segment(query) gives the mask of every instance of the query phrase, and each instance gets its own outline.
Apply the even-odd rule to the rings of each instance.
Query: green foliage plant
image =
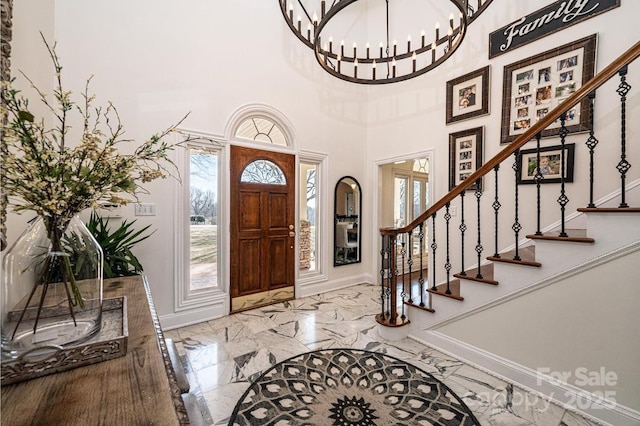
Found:
[[[101,217],[93,210],[88,223],[87,227],[103,250],[103,278],[110,278],[135,275],[143,273],[143,268],[137,257],[132,252],[133,247],[151,236],[154,232],[144,234],[152,225],[148,225],[138,230],[134,230],[136,220],[130,221],[125,220],[116,228],[112,231],[108,224],[108,220]]]

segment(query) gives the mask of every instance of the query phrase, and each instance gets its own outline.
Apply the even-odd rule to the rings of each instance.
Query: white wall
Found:
[[[569,372],[566,382],[598,395],[608,395],[604,392],[615,391],[615,395],[609,395],[619,403],[636,410],[640,410],[640,332],[637,326],[637,302],[640,298],[640,288],[637,284],[636,266],[640,260],[639,250],[605,264],[583,271],[564,280],[490,309],[472,315],[437,330],[442,333],[544,374],[552,372]],[[603,368],[610,377],[613,372],[616,376],[615,381],[586,382],[584,378],[587,372],[600,378],[606,378],[600,373]]]
[[[488,160],[506,146],[500,144],[503,74],[504,66],[596,33],[598,37],[596,73],[601,70],[640,39],[640,27],[636,24],[640,11],[640,2],[625,1],[617,8],[494,58],[488,60],[488,41],[490,33],[517,19],[552,3],[550,0],[496,1],[470,26],[462,45],[447,62],[423,76],[398,84],[369,87],[368,98],[367,153],[368,173],[374,176],[378,173],[375,162],[424,150],[434,150],[435,159],[431,175],[435,190],[431,198],[433,203],[448,192],[448,137],[450,133],[485,126],[484,159]],[[596,100],[596,136],[599,140],[596,175],[595,200],[619,188],[619,175],[615,167],[620,158],[619,97],[614,91],[618,81],[609,83],[598,92]],[[446,125],[445,118],[446,82],[481,68],[490,65],[490,114]],[[627,101],[627,133],[629,162],[638,158],[640,127],[640,121],[628,118],[640,115],[640,93],[632,90]],[[588,178],[588,151],[584,145],[587,133],[568,137],[567,143],[576,143],[574,181],[584,181]],[[544,185],[543,196],[549,201],[542,213],[542,227],[559,220],[560,214],[555,201],[559,195],[559,185]],[[568,197],[567,214],[588,203],[588,186],[567,184]],[[513,193],[514,181],[511,160],[503,164],[499,177],[501,193]],[[535,231],[535,209],[521,206],[519,222],[524,226],[521,235]],[[514,207],[513,197],[501,198],[501,220],[512,223]],[[483,200],[488,210],[493,199],[494,185],[492,175],[484,179],[485,195]],[[630,65],[628,81],[634,88],[640,86],[640,61]],[[501,250],[514,243],[513,233],[501,232],[499,246]],[[534,197],[535,184],[520,187],[521,200]],[[484,256],[494,253],[493,243],[487,231]],[[640,177],[640,167],[634,167],[627,174],[628,182]],[[559,145],[559,137],[543,139],[542,146]],[[473,245],[468,244],[467,259],[474,259]],[[377,204],[381,197],[379,191],[371,201]],[[472,196],[466,196],[466,202],[475,202]],[[452,253],[458,253],[453,240]],[[378,225],[385,225],[379,216]]]
[[[436,158],[430,172],[435,184],[432,202],[445,193],[447,188],[448,133],[482,125],[486,128],[485,160],[499,150],[502,66],[599,31],[598,69],[607,64],[640,37],[636,21],[640,3],[627,1],[619,8],[494,59],[487,60],[488,33],[547,4],[548,0],[517,2],[496,2],[470,28],[462,47],[441,67],[419,78],[393,85],[363,86],[342,82],[320,69],[310,51],[293,36],[282,19],[277,1],[251,0],[228,2],[197,0],[182,4],[166,0],[111,1],[61,0],[21,0],[15,4],[14,65],[31,74],[38,73],[46,79],[47,56],[39,42],[40,29],[49,37],[55,36],[68,87],[78,94],[88,75],[95,74],[92,85],[100,103],[110,100],[117,106],[130,138],[140,141],[192,111],[184,127],[222,136],[233,112],[244,105],[258,103],[269,105],[284,114],[294,126],[296,148],[327,153],[330,187],[343,175],[355,176],[363,188],[363,263],[328,270],[330,283],[368,274],[376,278],[376,236],[374,176],[378,173],[373,163],[380,160],[434,149]],[[174,306],[172,197],[167,196],[167,181],[148,184],[151,194],[140,201],[157,203],[157,217],[138,219],[141,226],[150,222],[157,232],[140,246],[138,254],[146,269],[160,316],[171,314]],[[491,115],[448,126],[444,125],[446,81],[486,65],[491,64]],[[617,130],[611,110],[613,101],[598,96],[597,124],[603,143],[613,141]],[[597,192],[610,193],[614,173],[600,176]],[[635,91],[629,100],[631,115],[639,109],[640,94]],[[630,136],[640,133],[640,121],[628,122]],[[17,235],[13,217],[9,223],[9,242]],[[631,71],[630,83],[638,88],[638,72]],[[640,176],[640,166],[630,171],[630,180]],[[124,209],[127,218],[133,218],[133,206]],[[333,196],[329,190],[329,211],[333,212]],[[329,242],[325,258],[330,260],[331,246]],[[326,226],[332,226],[330,214]]]
[[[43,10],[41,0],[21,0],[15,8],[16,35],[14,49],[16,55],[31,61],[15,60],[15,65],[29,72],[47,73],[47,58],[39,39],[38,30],[44,30],[50,40],[54,35],[63,66],[64,81],[74,93],[79,93],[87,77],[93,74],[92,88],[101,104],[109,99],[117,106],[128,136],[139,142],[191,112],[183,127],[223,136],[231,114],[244,105],[258,103],[269,105],[287,117],[294,127],[296,150],[309,150],[329,154],[328,181],[331,188],[342,175],[352,175],[361,182],[365,191],[364,202],[370,206],[368,183],[363,160],[366,134],[363,130],[366,118],[365,89],[331,77],[319,68],[312,53],[291,34],[275,1],[250,0],[240,3],[197,0],[184,5],[168,0],[110,1],[56,0]],[[150,223],[157,233],[138,247],[136,253],[145,267],[160,316],[171,314],[174,308],[173,210],[170,181],[156,181],[146,186],[152,193],[140,201],[157,203],[157,216],[137,218],[140,226]],[[370,267],[366,259],[364,263],[333,269],[327,261],[330,281],[359,275]],[[125,218],[133,218],[133,205],[124,208]],[[333,212],[333,193],[328,190],[330,207],[327,211]],[[331,260],[332,246],[329,242],[325,258]],[[371,226],[370,218],[366,218],[362,225]],[[368,248],[363,258],[371,258]],[[10,238],[16,239],[12,228]],[[363,240],[363,247],[371,246]]]

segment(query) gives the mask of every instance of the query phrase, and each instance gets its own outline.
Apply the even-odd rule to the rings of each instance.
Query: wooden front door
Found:
[[[231,311],[235,312],[266,305],[294,298],[295,260],[295,159],[294,155],[259,150],[235,146],[231,146],[230,247]]]

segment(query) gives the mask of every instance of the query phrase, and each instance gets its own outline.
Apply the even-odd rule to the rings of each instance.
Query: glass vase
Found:
[[[103,292],[103,250],[79,217],[69,219],[40,217],[31,224],[5,255],[2,274],[2,359],[11,359],[21,357],[41,357],[50,352],[85,341],[97,333],[101,327]]]

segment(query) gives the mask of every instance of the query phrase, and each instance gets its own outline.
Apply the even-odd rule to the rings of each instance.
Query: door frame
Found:
[[[292,187],[289,188],[289,194],[293,193],[293,218],[292,223],[294,227],[295,236],[293,242],[293,254],[291,260],[292,264],[289,272],[292,276],[292,284],[283,288],[292,288],[293,293],[291,298],[286,300],[294,299],[297,292],[297,286],[299,258],[298,218],[299,212],[298,200],[299,170],[299,155],[288,147],[284,147],[255,143],[238,143],[234,142],[229,144],[228,159],[228,167],[227,171],[229,178],[227,187],[228,189],[226,197],[226,209],[228,213],[228,250],[229,254],[228,269],[228,281],[229,312],[238,312],[245,309],[239,309],[233,310],[232,281],[231,281],[233,270],[233,260],[231,257],[231,250],[234,243],[232,236],[232,222],[236,219],[231,211],[231,195],[234,178],[231,173],[232,157],[232,151],[234,147],[291,156],[293,158]],[[254,158],[260,159],[259,154]]]
[[[382,188],[382,184],[380,175],[382,166],[401,161],[412,160],[418,158],[427,158],[429,165],[429,178],[428,183],[430,204],[436,199],[435,188],[435,179],[437,175],[435,156],[435,149],[415,152],[398,156],[374,160],[372,173],[373,179],[373,188],[378,188],[373,194],[373,204],[375,207],[373,210],[373,223],[377,225],[372,227],[371,232],[372,241],[375,241],[374,249],[375,253],[379,253],[381,249],[381,240],[379,232],[379,228],[390,226],[381,222],[383,207],[381,200],[380,188]],[[379,277],[381,266],[381,260],[378,255],[376,260],[372,265],[371,275],[375,277]]]

